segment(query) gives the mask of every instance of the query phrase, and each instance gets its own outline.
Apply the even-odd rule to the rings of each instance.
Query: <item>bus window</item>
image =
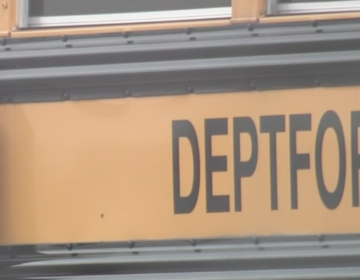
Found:
[[[84,25],[114,24],[174,21],[208,19],[231,18],[231,0],[184,0],[180,1],[176,0],[103,0],[60,0],[21,0],[21,20],[20,28],[33,27],[75,26]]]
[[[336,12],[348,12],[356,10],[360,10],[360,0],[297,0],[267,0],[267,15],[279,15],[283,14],[287,15],[296,14],[323,13]]]

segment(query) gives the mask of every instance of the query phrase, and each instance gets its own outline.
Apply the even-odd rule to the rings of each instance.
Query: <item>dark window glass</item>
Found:
[[[30,16],[62,16],[83,15],[106,14],[122,13],[143,12],[168,11],[192,9],[214,8],[225,7],[231,7],[231,0],[95,0],[30,0]]]

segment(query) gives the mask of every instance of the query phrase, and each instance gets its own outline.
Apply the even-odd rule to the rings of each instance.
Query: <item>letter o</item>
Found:
[[[327,111],[323,116],[320,121],[316,137],[315,156],[316,177],[317,181],[318,189],[320,196],[324,204],[328,209],[333,210],[337,208],[341,202],[344,191],[346,175],[346,155],[344,135],[343,130],[340,119],[337,114],[333,111]],[[323,141],[326,130],[331,128],[334,130],[336,134],[338,143],[339,159],[339,175],[337,184],[336,188],[333,192],[329,192],[326,187],[323,176],[322,163],[322,151]]]

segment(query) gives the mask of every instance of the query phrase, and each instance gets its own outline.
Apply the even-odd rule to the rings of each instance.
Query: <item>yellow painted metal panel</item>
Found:
[[[7,1],[0,1],[0,32],[3,33],[5,32],[6,33],[10,31],[10,18],[11,14],[10,11],[9,2]]]
[[[17,5],[16,0],[3,0],[5,1],[0,1],[0,36],[8,36],[16,24],[16,13]]]
[[[250,22],[258,19],[262,13],[263,1],[264,0],[254,0],[250,1],[246,0],[232,0],[232,21],[235,22]]]
[[[273,91],[258,93],[238,93],[158,97],[74,102],[7,105],[0,105],[1,163],[0,211],[0,244],[13,244],[143,240],[186,238],[199,238],[264,235],[283,235],[356,233],[360,231],[360,224],[356,220],[360,213],[360,207],[353,207],[352,164],[352,142],[356,138],[351,136],[351,111],[360,111],[360,87]],[[200,180],[199,193],[194,210],[188,214],[175,215],[173,195],[173,137],[172,123],[178,120],[189,120],[194,127],[198,141],[200,165]],[[239,155],[234,154],[234,134],[233,126],[235,117],[250,117],[255,124],[258,141],[258,160],[253,174],[241,180],[241,212],[235,211],[234,164]],[[285,120],[285,131],[276,134],[278,210],[271,210],[269,133],[260,133],[260,116],[282,115]],[[316,148],[316,141],[320,120],[328,110],[333,110],[340,118],[345,144],[345,182],[343,195],[334,197],[331,193],[335,188],[339,175],[339,159],[338,142],[333,129],[327,129],[323,140]],[[193,175],[193,158],[190,143],[185,137],[179,140],[180,170],[180,194],[185,197],[190,193]],[[309,154],[309,168],[297,171],[298,209],[292,209],[290,141],[295,145],[295,154]],[[322,146],[322,173],[329,193],[327,198],[340,199],[339,205],[332,210],[327,207],[320,195],[317,182],[316,171],[319,164],[315,155]],[[225,200],[229,202],[229,212],[211,213],[207,210],[206,189],[211,174],[213,196],[223,195]],[[296,132],[296,143],[290,139],[290,128],[294,129],[300,121],[289,120],[292,114],[310,114],[311,130]],[[251,138],[244,132],[240,137],[241,160],[245,162],[251,157]],[[211,167],[216,169],[220,163],[211,163],[210,156],[226,156],[226,171],[209,173]],[[206,160],[205,132],[224,129],[224,121],[227,126],[227,133],[211,136],[211,146],[207,137],[208,156]],[[212,126],[207,119],[225,119]],[[220,203],[214,203],[209,208],[220,207]],[[304,166],[304,160],[292,161],[299,164]]]

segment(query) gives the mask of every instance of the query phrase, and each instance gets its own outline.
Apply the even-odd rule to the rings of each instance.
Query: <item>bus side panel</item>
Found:
[[[6,154],[1,161],[3,174],[10,170],[9,176],[2,177],[0,204],[0,244],[23,244],[174,239],[248,236],[358,233],[360,226],[354,219],[360,214],[360,210],[356,203],[356,186],[352,184],[352,159],[356,159],[353,141],[357,141],[356,112],[360,110],[359,87],[272,91],[257,93],[239,93],[177,96],[54,103],[0,105],[2,140],[1,151]],[[180,197],[174,196],[175,173],[179,175]],[[270,148],[270,130],[276,132],[275,150]],[[194,159],[198,153],[199,169],[194,168]],[[194,176],[199,178],[199,189],[197,194]],[[188,197],[192,193],[193,199],[179,199]],[[181,206],[175,210],[174,202]]]

